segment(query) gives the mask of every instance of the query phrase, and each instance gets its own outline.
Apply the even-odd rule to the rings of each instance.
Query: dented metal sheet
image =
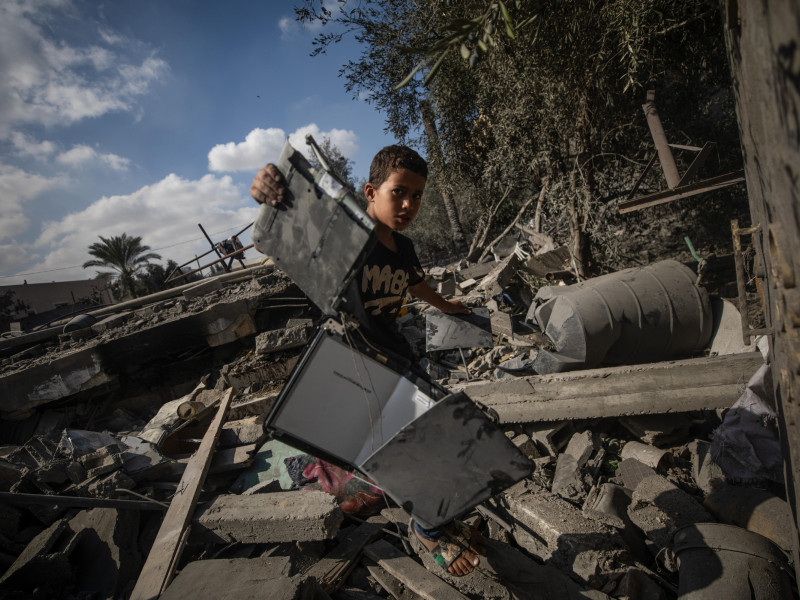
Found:
[[[493,347],[491,324],[488,308],[480,307],[472,309],[472,314],[449,314],[436,310],[429,310],[426,314],[426,350],[429,351],[462,348]]]
[[[257,249],[272,259],[325,314],[336,314],[347,286],[366,255],[375,245],[374,223],[347,193],[336,198],[330,196],[316,183],[309,162],[287,142],[277,165],[286,180],[287,190],[286,198],[279,206],[262,205],[254,225],[252,238]]]

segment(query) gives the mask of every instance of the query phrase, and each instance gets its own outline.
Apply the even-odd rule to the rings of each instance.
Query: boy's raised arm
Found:
[[[269,163],[257,173],[252,182],[250,189],[251,196],[259,203],[266,203],[274,206],[283,201],[286,189],[284,179],[282,174],[274,164]]]

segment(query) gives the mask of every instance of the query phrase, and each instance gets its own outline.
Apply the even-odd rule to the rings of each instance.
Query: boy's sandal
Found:
[[[458,558],[464,551],[469,549],[472,532],[470,526],[460,521],[454,520],[444,531],[436,546],[430,552],[435,562],[446,571]]]

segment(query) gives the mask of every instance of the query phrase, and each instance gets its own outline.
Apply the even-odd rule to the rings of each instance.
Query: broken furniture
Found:
[[[696,276],[689,268],[676,261],[669,260],[597,277],[571,286],[551,286],[540,288],[525,319],[538,327],[553,343],[556,352],[542,349],[533,364],[533,370],[541,374],[592,368],[605,364],[629,364],[653,362],[695,353],[703,349],[711,338],[712,326],[710,302],[706,290],[695,285]]]

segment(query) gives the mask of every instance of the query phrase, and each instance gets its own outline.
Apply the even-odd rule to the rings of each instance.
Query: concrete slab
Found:
[[[187,564],[159,597],[162,600],[185,600],[189,598],[199,600],[258,600],[267,598],[284,599],[294,599],[298,589],[298,583],[289,577],[291,565],[289,557],[262,557],[250,559],[214,559],[197,561]]]
[[[707,409],[728,408],[739,398],[741,381],[747,381],[765,361],[759,352],[749,352],[741,354],[661,362],[644,365],[602,368],[566,373],[522,377],[512,380],[454,386],[454,390],[463,390],[475,401],[494,410],[498,415],[500,423],[522,423],[569,420],[577,415],[583,418],[615,417],[644,414],[657,414],[687,412]]]
[[[213,543],[227,543],[234,541],[245,543],[290,542],[316,541],[334,538],[344,517],[333,496],[322,491],[302,490],[290,492],[270,493],[243,496],[233,495],[221,495],[199,509],[196,514],[192,534],[192,539]]]
[[[572,504],[526,482],[521,482],[503,493],[508,511],[518,523],[513,525],[512,535],[519,545],[552,566],[556,566],[572,574],[577,580],[588,583],[603,573],[611,571],[630,560],[625,541],[616,530],[601,523],[587,518]]]
[[[230,420],[223,425],[218,444],[218,448],[227,448],[251,444],[261,444],[266,438],[266,433],[264,427],[265,413],[257,416],[252,416],[236,420]]]

